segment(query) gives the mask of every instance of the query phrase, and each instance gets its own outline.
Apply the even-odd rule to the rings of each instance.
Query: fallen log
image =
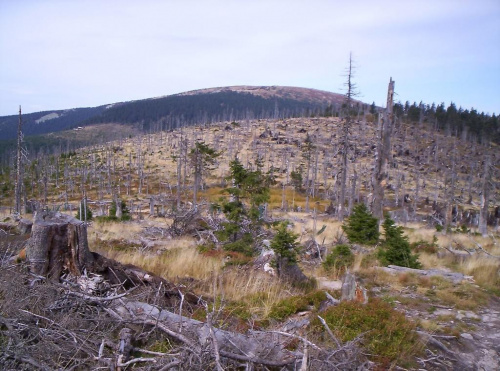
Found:
[[[439,276],[451,281],[456,284],[460,283],[465,280],[471,281],[474,279],[470,276],[466,276],[461,273],[455,272],[450,272],[442,270],[436,269],[432,269],[426,270],[410,268],[393,265],[388,265],[390,266],[378,268],[392,274],[409,273],[424,276],[432,277],[433,276]]]
[[[212,330],[219,347],[219,352],[221,356],[235,360],[256,363],[272,367],[282,367],[294,363],[302,358],[303,354],[285,349],[285,337],[275,333],[260,331],[249,331],[247,335],[214,328],[207,323],[176,314],[143,302],[122,300],[113,307],[113,311],[120,317],[116,318],[126,322],[156,326],[170,336],[185,344],[197,352],[212,342]]]

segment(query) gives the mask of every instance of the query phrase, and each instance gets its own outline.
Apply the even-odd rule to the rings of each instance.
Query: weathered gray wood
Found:
[[[489,202],[490,190],[491,168],[491,160],[490,156],[485,156],[484,163],[484,168],[481,181],[482,182],[481,203],[479,222],[478,228],[483,237],[486,237],[488,234],[487,228],[488,214]]]
[[[393,104],[394,86],[395,82],[391,78],[389,83],[386,110],[382,118],[379,119],[378,141],[377,148],[377,155],[375,163],[372,182],[373,192],[373,198],[372,211],[375,217],[382,221],[383,217],[384,187],[388,177],[387,168],[391,146],[391,140],[393,124]]]
[[[219,346],[220,355],[228,358],[245,361],[249,360],[269,366],[283,366],[294,363],[301,356],[284,348],[284,341],[276,333],[260,331],[250,331],[246,334],[231,332],[215,328],[211,328]],[[114,308],[115,313],[119,314],[122,318],[133,322],[150,324],[156,326],[194,350],[198,350],[206,346],[211,337],[210,326],[203,322],[188,318],[148,304],[143,302],[124,300]]]
[[[15,213],[20,216],[21,212],[21,192],[23,180],[22,177],[23,173],[22,172],[22,137],[23,139],[22,130],[22,121],[21,106],[19,106],[19,118],[17,134],[17,144],[16,163],[16,167],[15,190]]]
[[[26,234],[31,233],[32,229],[33,222],[31,220],[25,219],[21,219],[18,224],[16,230],[21,234]]]
[[[380,268],[385,271],[392,274],[401,273],[410,273],[419,275],[424,276],[440,276],[455,283],[459,283],[465,280],[469,280],[472,278],[457,272],[448,272],[441,270],[435,269],[423,270],[404,267],[394,265],[390,265],[387,267]]]
[[[368,300],[366,289],[361,286],[356,280],[356,278],[354,274],[347,272],[343,280],[341,291],[341,301],[357,301],[361,303],[366,304]]]
[[[26,246],[27,258],[30,264],[31,271],[37,275],[48,276],[58,280],[62,272],[66,269],[73,274],[77,276],[81,275],[86,268],[91,266],[93,262],[93,256],[88,248],[87,233],[87,228],[85,223],[78,220],[71,216],[59,213],[42,211],[35,214],[31,236]]]

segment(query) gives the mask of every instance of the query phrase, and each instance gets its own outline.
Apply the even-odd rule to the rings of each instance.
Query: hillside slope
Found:
[[[344,95],[312,89],[274,86],[270,87],[234,86],[199,90],[172,95],[135,101],[110,104],[91,108],[78,108],[65,110],[47,111],[23,115],[23,131],[25,136],[29,136],[61,131],[80,126],[86,126],[99,123],[115,123],[135,125],[144,130],[170,129],[186,125],[232,120],[260,118],[291,117],[322,113],[329,104],[338,109],[341,105]],[[0,140],[16,138],[18,115],[0,117]]]

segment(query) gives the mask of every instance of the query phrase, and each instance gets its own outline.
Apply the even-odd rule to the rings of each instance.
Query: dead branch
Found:
[[[340,349],[341,345],[339,341],[333,333],[326,322],[322,317],[318,315],[318,318],[324,327],[327,331],[330,336],[337,346],[338,349],[339,347]]]

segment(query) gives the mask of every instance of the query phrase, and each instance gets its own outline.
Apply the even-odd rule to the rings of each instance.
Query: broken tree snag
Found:
[[[368,302],[368,298],[366,289],[361,286],[356,280],[355,275],[348,272],[344,277],[342,284],[341,293],[341,301],[356,301],[365,304]]]
[[[388,88],[387,103],[386,109],[379,121],[377,149],[377,153],[372,181],[373,192],[372,211],[374,216],[380,220],[384,219],[383,217],[384,187],[386,184],[388,176],[387,169],[391,148],[391,140],[393,124],[393,103],[394,87],[395,83],[391,77]]]
[[[93,256],[88,247],[87,236],[87,228],[85,223],[69,215],[58,213],[42,211],[35,214],[31,235],[26,247],[27,258],[30,264],[31,271],[35,274],[43,276],[48,276],[57,280],[65,270],[74,275],[78,276],[82,274],[84,269],[92,266],[93,260]]]

